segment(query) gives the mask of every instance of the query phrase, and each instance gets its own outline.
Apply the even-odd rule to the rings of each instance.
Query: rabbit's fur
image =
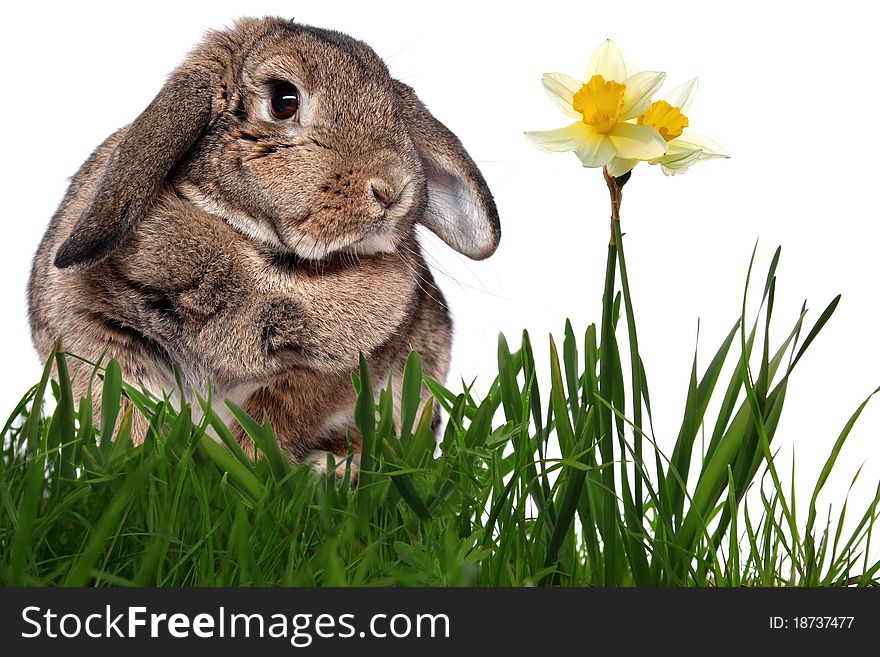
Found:
[[[409,350],[420,351],[426,374],[443,381],[449,365],[452,321],[421,252],[414,227],[424,224],[460,253],[479,260],[493,253],[501,236],[496,207],[483,177],[456,137],[429,113],[410,88],[391,78],[383,62],[368,46],[345,35],[274,18],[240,20],[230,30],[211,32],[173,73],[155,99],[133,123],[110,136],[78,170],[35,256],[29,291],[31,329],[37,349],[45,359],[59,336],[68,351],[96,362],[105,351],[119,361],[125,378],[155,391],[174,389],[174,365],[188,388],[204,393],[210,378],[216,400],[228,396],[259,420],[266,412],[286,450],[299,461],[320,449],[344,454],[354,398],[351,376],[361,352],[368,356],[376,381],[400,377]],[[273,87],[283,83],[296,85],[300,107],[294,120],[277,120],[271,113]],[[74,392],[84,396],[92,368],[73,360]],[[147,427],[141,418],[134,427],[135,438],[142,438]]]

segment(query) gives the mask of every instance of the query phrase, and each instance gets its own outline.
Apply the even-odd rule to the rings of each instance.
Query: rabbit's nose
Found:
[[[392,206],[396,199],[396,195],[391,191],[386,184],[378,180],[370,180],[370,187],[373,197],[383,210],[386,210]]]

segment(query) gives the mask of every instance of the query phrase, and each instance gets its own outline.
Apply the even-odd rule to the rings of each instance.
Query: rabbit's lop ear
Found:
[[[69,236],[56,253],[55,265],[62,268],[77,265],[95,264],[117,247],[149,209],[169,172],[205,130],[212,116],[212,99],[217,90],[218,76],[203,66],[184,64],[172,74],[156,97],[131,125],[109,157],[89,204],[77,222]]]
[[[481,260],[493,254],[500,240],[500,224],[495,202],[483,176],[456,136],[432,116],[410,87],[395,80],[394,85],[398,95],[404,120],[424,164],[428,192],[427,207],[421,222],[455,250],[475,260]]]

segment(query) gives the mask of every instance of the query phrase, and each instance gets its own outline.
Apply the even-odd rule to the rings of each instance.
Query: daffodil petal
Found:
[[[685,131],[682,136],[669,142],[669,151],[663,156],[651,161],[651,164],[661,164],[664,175],[674,175],[686,172],[692,164],[702,161],[728,157],[718,144],[706,137],[690,131]]]
[[[701,151],[692,151],[690,152],[664,156],[656,163],[660,163],[664,175],[670,176],[685,173],[691,165],[699,161],[701,155]]]
[[[703,160],[729,157],[722,147],[709,138],[689,130],[684,130],[681,136],[671,141],[669,145],[670,152],[675,153],[685,151],[701,151],[702,153],[700,160]]]
[[[622,55],[616,44],[610,39],[606,39],[593,53],[586,69],[584,80],[588,81],[595,75],[602,75],[606,81],[612,81],[621,82],[627,78],[627,69]]]
[[[642,126],[629,123],[617,123],[608,134],[618,157],[626,159],[649,160],[662,156],[667,150],[667,143],[655,128],[647,126]]]
[[[639,160],[635,159],[626,159],[615,157],[606,165],[606,167],[610,175],[614,177],[618,177],[626,173],[634,168],[638,164]]]
[[[542,150],[554,152],[572,151],[583,143],[593,133],[580,121],[563,128],[546,131],[531,131],[525,133],[526,138],[536,147]]]
[[[621,120],[625,121],[636,117],[644,113],[651,104],[651,98],[661,87],[665,79],[665,73],[645,71],[631,76],[624,81],[626,87],[624,95],[624,103],[621,113]]]
[[[695,153],[698,154],[701,152],[699,148],[695,148],[690,145],[682,143],[676,143],[676,139],[669,143],[667,152],[661,156],[651,159],[649,164],[669,163],[681,158],[690,156]]]
[[[683,150],[675,152],[671,151],[660,157],[650,160],[650,164],[656,164],[673,165],[680,162],[694,162],[698,161],[702,151],[698,150]]]
[[[586,167],[601,167],[606,165],[614,156],[614,148],[609,138],[605,135],[594,133],[590,133],[586,140],[581,143],[575,151],[583,166]]]
[[[698,86],[698,79],[695,78],[680,85],[668,93],[663,99],[673,107],[678,107],[683,114],[687,114],[697,90]]]
[[[579,118],[580,114],[573,109],[573,95],[582,87],[582,82],[571,76],[560,73],[548,73],[543,75],[542,82],[544,87],[548,95],[559,108],[561,110],[572,118]]]

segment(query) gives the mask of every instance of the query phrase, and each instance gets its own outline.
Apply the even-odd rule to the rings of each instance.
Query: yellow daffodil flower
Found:
[[[635,123],[634,119],[646,113],[650,109],[652,95],[658,91],[666,76],[658,72],[642,72],[627,76],[627,68],[618,47],[609,39],[596,48],[588,65],[583,81],[561,73],[544,74],[542,82],[549,96],[565,114],[578,120],[568,126],[557,130],[526,132],[526,137],[538,148],[548,151],[574,151],[585,167],[603,167],[613,160],[649,161],[662,157],[667,151],[667,142],[653,125]]]
[[[650,164],[660,164],[665,175],[673,175],[687,171],[692,164],[701,161],[728,157],[717,143],[706,137],[688,130],[689,120],[687,115],[697,89],[698,82],[696,78],[674,89],[663,99],[650,104],[646,111],[637,118],[637,124],[655,128],[668,144],[668,150],[664,155],[648,160]],[[607,164],[609,173],[614,176],[619,176],[633,168],[640,160],[617,157]]]

